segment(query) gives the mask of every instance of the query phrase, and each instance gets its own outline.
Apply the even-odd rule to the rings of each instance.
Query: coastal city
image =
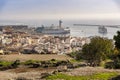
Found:
[[[120,80],[120,0],[0,0],[0,80]]]
[[[0,50],[0,54],[63,54],[70,53],[74,51],[79,51],[85,43],[89,43],[90,42],[90,38],[71,37],[70,34],[70,30],[71,29],[62,27],[62,23],[60,19],[58,27],[53,25],[49,27],[43,27],[45,26],[39,27],[30,27],[26,25],[12,25],[0,26],[1,31],[0,34],[0,45],[1,43]]]

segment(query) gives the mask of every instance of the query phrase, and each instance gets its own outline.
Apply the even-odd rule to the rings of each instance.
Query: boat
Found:
[[[99,33],[104,35],[107,34],[107,28],[104,27],[106,26],[100,26],[99,25],[98,30]]]
[[[40,33],[48,35],[59,36],[70,36],[70,31],[69,27],[63,28],[61,23],[62,23],[61,19],[59,22],[59,26],[54,26],[53,24],[50,26],[46,27],[42,25],[41,27],[38,27],[34,30],[38,33]]]

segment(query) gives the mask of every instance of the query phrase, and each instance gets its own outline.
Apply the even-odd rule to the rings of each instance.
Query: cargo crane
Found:
[[[105,27],[116,28],[120,28],[120,25],[100,25],[88,24],[73,24],[73,26],[93,26],[91,27],[97,26],[98,28],[98,33],[102,34],[103,36],[107,34],[107,28]]]

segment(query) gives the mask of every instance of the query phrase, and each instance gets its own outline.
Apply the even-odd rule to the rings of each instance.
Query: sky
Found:
[[[23,24],[21,23],[30,24],[40,24],[44,23],[48,21],[52,21],[61,19],[62,20],[84,20],[82,21],[89,20],[97,20],[95,21],[104,20],[108,21],[113,20],[120,20],[120,0],[0,0],[0,24],[18,23]]]

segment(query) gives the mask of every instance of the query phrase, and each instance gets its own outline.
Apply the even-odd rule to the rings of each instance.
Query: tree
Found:
[[[115,53],[113,56],[114,59],[117,63],[116,59],[117,61],[119,59],[120,61],[120,31],[117,31],[117,35],[114,36],[115,44],[114,54]]]
[[[119,50],[120,50],[120,31],[117,31],[117,35],[114,36],[115,43],[115,47]]]
[[[95,37],[93,38],[92,38],[90,43],[89,44],[85,44],[82,49],[82,53],[83,59],[85,59],[89,65],[90,66],[96,66],[100,65],[101,61],[105,60],[107,57],[111,55],[113,49],[113,45],[112,40],[106,39],[108,38]]]
[[[117,31],[117,35],[114,36],[115,43],[115,47],[113,56],[112,57],[114,65],[114,68],[119,69],[120,69],[120,31]]]

